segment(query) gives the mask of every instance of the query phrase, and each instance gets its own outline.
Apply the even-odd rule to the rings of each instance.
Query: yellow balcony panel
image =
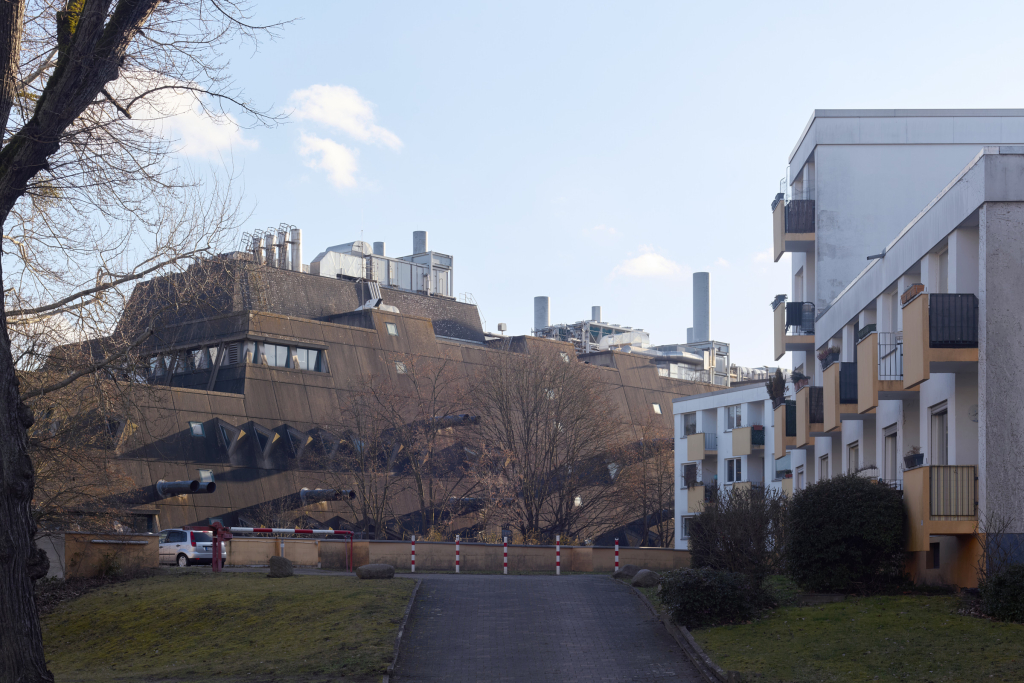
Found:
[[[784,243],[785,235],[785,202],[783,198],[782,200],[776,200],[772,213],[773,221],[773,248],[774,261],[777,263],[785,252],[785,247]]]
[[[833,362],[823,373],[823,386],[824,432],[831,432],[841,428],[841,423],[839,401],[839,378],[840,362]]]
[[[796,446],[795,419],[791,420],[787,420],[787,410],[795,414],[795,405],[788,404],[783,404],[774,409],[774,455],[775,459],[779,459],[785,456],[786,450]],[[787,429],[792,426],[792,435],[787,434]]]
[[[707,455],[717,455],[717,434],[713,433],[699,433],[687,435],[687,455],[688,461],[704,460]]]
[[[781,486],[782,492],[788,497],[792,497],[793,493],[793,481],[792,477],[782,479]]]
[[[736,482],[731,485],[733,491],[749,491],[751,488],[751,482],[747,481],[739,481],[741,482]]]
[[[866,335],[857,345],[857,358],[858,366],[857,370],[858,392],[857,412],[862,414],[867,413],[878,406],[879,379],[878,374],[878,334],[873,332]]]
[[[929,379],[931,372],[954,372],[974,369],[978,361],[979,351],[977,347],[967,348],[933,348],[932,343],[939,344],[940,340],[931,340],[930,303],[933,297],[927,293],[921,293],[909,301],[903,308],[903,389],[910,389]],[[964,325],[970,325],[969,316],[965,316]],[[974,332],[976,337],[976,319]],[[951,295],[934,295],[940,297]]]
[[[814,252],[815,226],[815,200],[793,200],[787,201],[777,197],[773,204],[773,254],[775,262],[779,261],[783,254],[787,252],[803,252],[810,253]]]
[[[765,432],[763,426],[758,425],[737,428],[732,431],[732,452],[733,456],[749,455],[756,451],[763,451],[765,446]]]
[[[786,351],[785,345],[786,329],[785,323],[786,307],[784,302],[778,304],[774,311],[774,342],[775,360],[780,360]]]
[[[823,432],[823,423],[822,408],[823,392],[822,387],[805,386],[796,393],[796,448],[802,448],[813,445],[813,434]]]
[[[977,528],[977,487],[975,466],[922,466],[904,471],[903,486],[903,496],[909,522],[909,531],[907,551],[914,552],[929,551],[930,535],[973,535]]]
[[[687,511],[691,514],[696,514],[701,512],[704,506],[706,491],[705,486],[701,485],[697,485],[687,489]]]

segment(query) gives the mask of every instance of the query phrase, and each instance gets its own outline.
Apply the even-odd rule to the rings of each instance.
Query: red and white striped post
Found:
[[[411,572],[415,573],[416,568],[415,561],[415,535],[411,535]]]
[[[455,543],[455,572],[460,574],[460,536],[456,534]]]
[[[556,535],[556,575],[560,575],[560,535]]]
[[[508,541],[505,537],[503,545],[503,572],[506,576],[508,572]]]
[[[615,537],[615,554],[614,552],[615,560],[615,571],[619,571],[619,539]]]

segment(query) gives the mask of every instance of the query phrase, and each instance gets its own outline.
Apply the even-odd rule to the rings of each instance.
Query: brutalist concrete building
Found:
[[[137,415],[127,417],[119,435],[116,460],[138,485],[137,527],[154,530],[215,520],[248,527],[258,506],[271,504],[304,511],[311,523],[336,528],[361,528],[351,505],[315,491],[336,486],[337,481],[306,465],[309,449],[328,448],[338,440],[325,426],[335,424],[353,389],[372,376],[385,377],[400,387],[405,364],[422,358],[449,359],[469,378],[482,376],[505,353],[528,353],[551,344],[579,363],[572,344],[534,338],[485,335],[476,306],[451,298],[452,257],[427,251],[425,233],[416,240],[422,252],[400,259],[384,257],[384,246],[356,242],[329,249],[307,267],[297,258],[271,252],[262,238],[254,238],[252,251],[225,255],[196,264],[185,273],[158,278],[137,287],[125,312],[120,335],[151,325],[155,331],[143,352],[152,359]],[[631,428],[658,420],[671,433],[672,398],[714,390],[713,386],[661,376],[649,359],[610,351],[599,365],[620,421]],[[160,496],[158,482],[193,481],[216,483],[212,493]],[[184,297],[179,293],[199,279],[202,296]],[[416,510],[413,500],[397,514]],[[409,274],[402,274],[403,263],[410,263]]]

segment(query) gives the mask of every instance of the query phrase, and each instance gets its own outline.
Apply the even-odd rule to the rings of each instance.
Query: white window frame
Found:
[[[386,330],[389,336],[395,336],[395,337],[399,336],[397,324],[393,322],[385,322]]]
[[[662,409],[660,403],[652,403],[652,408],[656,415],[663,415]]]
[[[730,432],[735,428],[742,428],[742,404],[737,404],[726,407],[726,418],[725,431]]]
[[[945,401],[932,407],[929,412],[929,465],[949,465],[949,419],[947,402]],[[940,438],[941,443],[936,443],[936,435],[937,419],[941,416],[944,427],[944,431]]]
[[[732,484],[744,481],[743,474],[742,456],[735,458],[729,458],[725,459],[725,466],[726,484]],[[730,470],[730,465],[733,468]]]

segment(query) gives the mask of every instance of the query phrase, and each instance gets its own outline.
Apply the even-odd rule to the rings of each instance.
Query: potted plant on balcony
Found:
[[[790,377],[794,385],[794,391],[798,391],[809,383],[810,377],[798,371],[794,371]]]
[[[772,402],[773,410],[777,408],[785,402],[786,382],[780,367],[776,371],[765,383],[768,395]]]
[[[821,363],[823,371],[839,360],[841,349],[837,346],[831,346],[820,349],[817,353],[817,357]]]
[[[904,469],[907,470],[922,466],[924,459],[924,455],[920,446],[913,446],[904,457]]]

